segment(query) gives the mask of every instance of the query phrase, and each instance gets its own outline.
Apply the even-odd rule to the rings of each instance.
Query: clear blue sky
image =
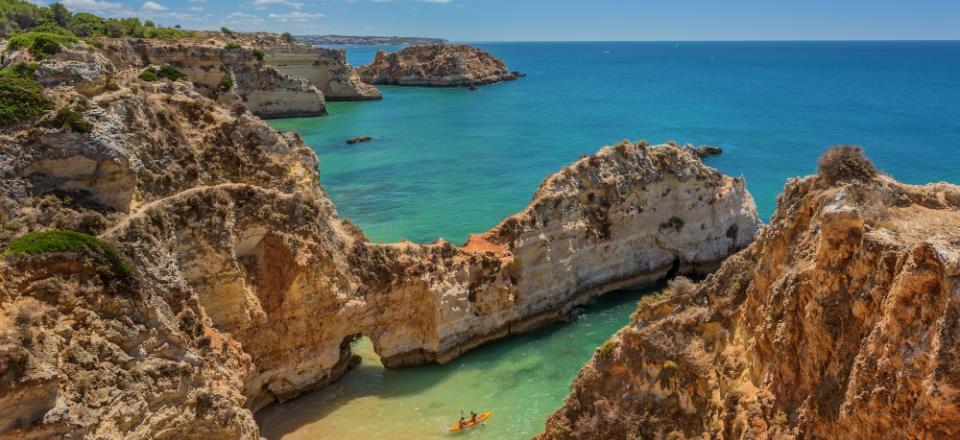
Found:
[[[430,36],[459,41],[576,40],[780,40],[831,39],[960,39],[960,0],[646,0],[642,1],[584,0],[321,0],[61,0],[71,10],[92,12],[107,16],[139,16],[153,19],[164,25],[181,24],[184,28],[215,29],[224,26],[243,31],[259,30],[300,34],[324,34]]]

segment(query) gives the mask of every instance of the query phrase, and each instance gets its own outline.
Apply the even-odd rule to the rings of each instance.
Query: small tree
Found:
[[[281,36],[282,39],[287,42],[294,42],[295,40],[295,38],[288,32],[284,32]]]
[[[104,31],[106,35],[110,37],[117,38],[122,37],[124,33],[124,29],[122,24],[115,20],[108,20],[104,25]]]
[[[151,28],[156,27],[155,23],[151,20],[150,21],[149,19],[144,21],[143,26],[146,27]]]
[[[221,27],[221,33],[227,36],[231,36],[235,33],[233,31],[225,27]]]
[[[57,24],[62,27],[67,27],[70,21],[71,14],[67,8],[60,2],[57,2],[50,5],[49,8],[52,13]]]

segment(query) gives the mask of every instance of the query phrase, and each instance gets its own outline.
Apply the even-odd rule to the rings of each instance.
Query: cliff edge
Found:
[[[640,300],[632,323],[618,332],[580,372],[563,407],[548,420],[540,439],[704,438],[920,438],[925,439],[956,438],[960,432],[960,252],[960,187],[941,183],[922,186],[905,185],[877,173],[857,149],[843,148],[830,151],[822,160],[819,175],[788,181],[772,220],[749,247],[726,260],[719,270],[698,285],[674,281],[666,292]]]

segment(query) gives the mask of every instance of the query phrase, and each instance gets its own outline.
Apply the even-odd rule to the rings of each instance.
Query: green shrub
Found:
[[[65,45],[78,41],[76,37],[48,32],[28,32],[19,34],[10,39],[7,49],[9,51],[17,50],[27,48],[36,58],[41,58],[58,52]]]
[[[169,65],[165,65],[157,72],[157,76],[161,78],[165,78],[170,80],[175,81],[186,78],[185,74],[174,67]]]
[[[52,229],[51,230],[32,232],[23,235],[10,241],[2,255],[15,257],[29,255],[39,255],[53,253],[73,252],[94,254],[105,259],[115,275],[130,276],[133,272],[128,263],[122,259],[114,246],[93,236],[75,231]]]
[[[259,48],[254,48],[252,51],[254,57],[260,61],[264,61],[265,54],[263,50]]]
[[[284,32],[281,36],[282,39],[287,42],[294,42],[295,40],[295,38],[288,32]]]
[[[619,343],[608,340],[596,349],[596,354],[599,359],[608,359],[619,346]]]
[[[54,23],[44,23],[30,29],[30,32],[42,32],[68,36],[74,37],[75,35],[73,32]]]
[[[31,117],[37,116],[45,112],[53,104],[43,96],[41,87],[32,76],[35,66],[19,64],[0,70],[0,125],[8,125],[16,123]]]
[[[232,36],[235,32],[225,27],[221,27],[221,31],[224,35],[231,36]]]
[[[237,49],[241,48],[241,45],[235,42],[230,42],[225,45],[225,49]]]
[[[231,89],[234,85],[234,81],[232,77],[228,75],[224,77],[220,83],[220,87],[223,91],[227,91]]]
[[[152,66],[148,67],[141,72],[138,78],[144,81],[151,82],[162,78],[174,81],[186,78],[185,74],[174,67],[169,65],[164,65],[159,70]]]
[[[88,133],[92,130],[93,126],[90,122],[86,120],[81,112],[69,107],[61,107],[58,111],[54,119],[50,121],[50,126],[58,128],[69,128],[75,132],[84,133]]]
[[[154,67],[150,66],[143,70],[138,76],[138,78],[144,81],[151,82],[156,81],[158,78],[157,71]]]

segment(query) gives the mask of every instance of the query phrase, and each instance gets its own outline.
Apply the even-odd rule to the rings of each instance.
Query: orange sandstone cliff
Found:
[[[819,175],[788,181],[773,218],[751,246],[726,260],[719,270],[698,285],[677,281],[664,293],[641,300],[630,324],[617,333],[580,372],[563,407],[548,420],[541,439],[680,439],[684,438],[771,439],[948,439],[960,436],[960,187],[941,183],[922,186],[907,185],[874,173],[868,161],[853,149],[838,149],[823,157]]]

